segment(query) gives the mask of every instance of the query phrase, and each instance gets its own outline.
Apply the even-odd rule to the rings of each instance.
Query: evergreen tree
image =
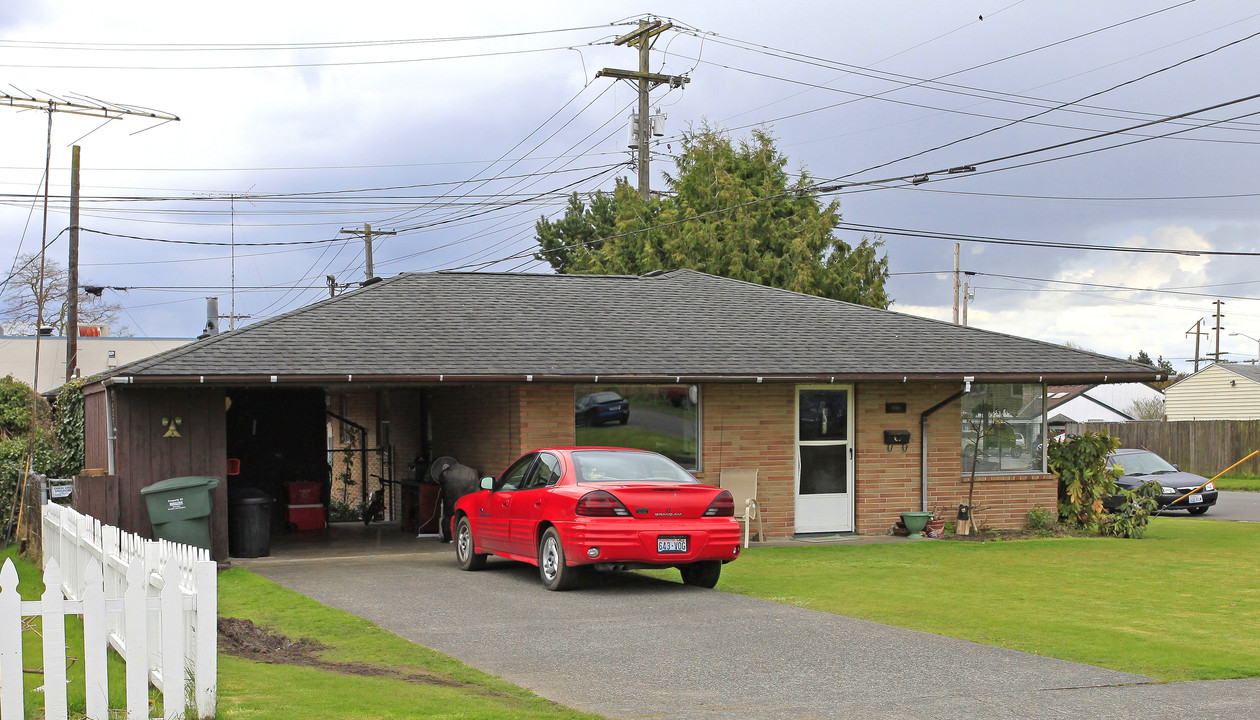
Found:
[[[887,257],[878,255],[883,241],[864,239],[854,248],[833,235],[833,229],[840,221],[839,202],[824,203],[808,191],[813,182],[806,172],[793,176],[786,170],[787,158],[777,150],[770,134],[762,129],[736,144],[722,131],[706,126],[685,135],[674,173],[666,176],[667,191],[646,201],[625,179],[619,179],[612,193],[596,193],[588,206],[574,194],[563,218],[553,222],[544,217],[535,225],[540,249],[536,256],[561,273],[641,275],[654,270],[684,268],[885,309],[891,301],[884,288],[888,273]]]

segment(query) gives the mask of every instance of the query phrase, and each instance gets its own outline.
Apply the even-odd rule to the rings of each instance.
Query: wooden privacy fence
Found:
[[[1203,420],[1199,421],[1140,421],[1121,423],[1070,423],[1065,427],[1069,434],[1079,434],[1085,431],[1099,432],[1104,430],[1121,439],[1121,448],[1145,448],[1178,465],[1180,469],[1210,478],[1260,447],[1260,420]],[[1231,474],[1260,475],[1260,459],[1253,459],[1233,470]]]
[[[44,693],[44,717],[51,720],[67,719],[65,615],[82,615],[84,636],[83,665],[86,682],[86,717],[95,720],[119,716],[108,709],[107,649],[111,647],[125,660],[126,717],[135,720],[149,717],[149,684],[161,691],[165,719],[184,718],[186,707],[194,707],[198,718],[214,718],[217,698],[217,567],[207,550],[164,541],[152,541],[111,527],[66,507],[48,503],[43,512],[44,593],[39,601],[22,601],[17,591],[18,577],[13,563],[7,559],[0,573],[0,715],[6,720],[23,718],[22,618],[42,617]]]

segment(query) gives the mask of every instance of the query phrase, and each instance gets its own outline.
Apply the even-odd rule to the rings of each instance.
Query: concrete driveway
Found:
[[[409,640],[440,651],[566,705],[612,718],[791,720],[845,718],[1105,718],[1115,719],[1260,718],[1260,679],[1167,684],[1151,683],[1151,679],[779,604],[632,575],[605,576],[595,585],[563,594],[544,591],[533,567],[493,559],[483,572],[458,572],[449,546],[420,540],[414,551],[344,558],[248,561],[242,564],[255,572],[324,603],[371,620]]]
[[[1199,520],[1219,520],[1249,522],[1260,522],[1260,493],[1219,491],[1217,503],[1206,513],[1199,516],[1190,516],[1187,512],[1177,511],[1168,512],[1167,517],[1187,517]]]

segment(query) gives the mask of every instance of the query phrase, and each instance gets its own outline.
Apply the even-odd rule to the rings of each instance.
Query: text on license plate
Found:
[[[1202,494],[1192,494],[1188,496],[1188,502],[1192,504],[1195,503],[1199,503],[1203,502]]]
[[[657,542],[657,549],[658,553],[684,553],[688,552],[688,536],[659,536]]]

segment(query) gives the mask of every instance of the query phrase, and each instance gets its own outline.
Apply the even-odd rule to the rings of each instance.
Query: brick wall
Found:
[[[758,469],[758,501],[762,510],[762,521],[767,537],[784,537],[793,535],[795,491],[795,386],[787,384],[710,384],[701,387],[702,447],[702,471],[695,474],[701,481],[716,485],[723,469]]]

